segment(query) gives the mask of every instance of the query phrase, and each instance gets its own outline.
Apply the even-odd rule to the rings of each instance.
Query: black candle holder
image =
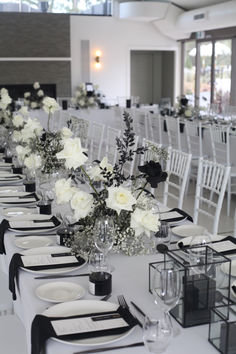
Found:
[[[208,340],[220,353],[225,354],[236,354],[236,304],[231,302],[230,305],[224,305],[213,307],[210,312],[210,316],[209,335]]]
[[[35,180],[25,180],[23,183],[25,187],[25,191],[28,192],[35,192],[36,190],[36,185]]]
[[[201,259],[201,264],[196,264],[190,263],[190,252],[197,248],[197,247],[193,247],[183,250],[178,249],[178,250],[169,251],[164,254],[164,260],[160,262],[149,263],[149,290],[152,294],[154,287],[153,283],[154,273],[156,268],[159,264],[172,262],[174,269],[179,269],[182,287],[181,294],[178,304],[169,312],[182,327],[188,327],[205,324],[210,322],[210,309],[216,305],[218,301],[217,297],[221,294],[218,290],[219,275],[223,266],[229,270],[229,275],[231,270],[231,260],[228,258],[215,251],[210,246],[198,246],[198,248],[204,250],[205,254],[204,259]],[[229,304],[230,284],[230,279],[222,275],[222,278],[224,282],[224,297],[227,304]]]

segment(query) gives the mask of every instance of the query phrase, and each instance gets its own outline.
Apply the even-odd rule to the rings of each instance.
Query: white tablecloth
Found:
[[[132,300],[136,303],[150,316],[154,317],[158,315],[158,309],[154,303],[154,297],[148,292],[148,263],[159,260],[161,255],[150,255],[131,257],[123,255],[112,255],[111,262],[115,266],[115,270],[112,275],[113,279],[112,292],[112,298],[108,301],[117,302],[117,295],[123,294],[128,302]],[[35,274],[20,270],[19,275],[19,293],[17,293],[17,299],[14,304],[16,312],[22,321],[26,329],[28,348],[28,353],[30,354],[30,330],[32,321],[35,315],[43,312],[48,307],[53,304],[39,299],[35,296],[35,289],[41,284],[54,280],[34,280]],[[186,329],[182,328],[174,321],[176,325],[180,327],[180,333],[177,337],[173,338],[165,353],[168,354],[198,354],[200,353],[209,354],[218,352],[208,343],[208,325],[199,326]],[[46,354],[70,354],[87,348],[75,345],[58,343],[55,340],[49,339],[46,346]],[[5,244],[7,255],[1,257],[3,262],[6,266],[6,271],[13,253],[21,251],[14,244],[15,235],[11,232],[5,233]],[[116,345],[136,342],[142,340],[142,331],[139,327],[135,327],[134,331],[127,337],[116,343]],[[97,299],[97,297],[88,294],[88,277],[78,277],[76,278],[61,279],[64,281],[72,281],[81,284],[87,291],[87,293],[84,299]],[[130,353],[146,353],[146,350],[142,347],[128,349]],[[81,271],[82,272],[87,272],[87,264]],[[120,353],[127,353],[127,349],[122,349]],[[55,236],[50,237],[55,241]]]

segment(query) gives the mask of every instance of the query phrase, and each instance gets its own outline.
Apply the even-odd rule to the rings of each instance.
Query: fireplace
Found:
[[[17,100],[18,98],[22,98],[24,97],[24,93],[28,91],[32,91],[33,89],[33,84],[5,84],[7,85],[0,84],[0,89],[4,87],[5,88],[9,91],[9,93],[10,97],[14,100]],[[40,87],[44,92],[45,95],[56,99],[56,84],[41,84],[40,82]]]

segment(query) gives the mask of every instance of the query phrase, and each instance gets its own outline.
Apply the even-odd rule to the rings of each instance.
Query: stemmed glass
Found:
[[[101,265],[104,271],[109,271],[107,272],[114,270],[114,267],[108,264],[107,260],[107,256],[113,245],[115,232],[114,231],[114,223],[112,218],[108,216],[103,216],[105,217],[101,217],[97,218],[95,223],[94,230],[94,239],[95,245],[99,251],[101,251],[103,255],[103,261]]]
[[[160,264],[155,268],[153,280],[153,292],[155,296],[155,304],[159,305],[162,310],[170,321],[171,322],[169,311],[176,306],[179,300],[181,292],[181,281],[180,272],[173,262],[164,262]],[[172,333],[175,335],[178,333]]]
[[[172,329],[170,321],[164,317],[159,319],[150,319],[149,317],[145,317],[145,319],[143,327],[143,338],[144,344],[148,351],[154,353],[159,354],[165,351],[165,350],[169,343],[172,336]]]

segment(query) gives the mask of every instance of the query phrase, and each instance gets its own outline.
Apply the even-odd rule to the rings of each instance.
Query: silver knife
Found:
[[[91,274],[89,273],[81,273],[83,274],[67,275],[58,275],[42,276],[36,277],[33,279],[55,279],[64,278],[75,277],[84,276],[88,276]]]

